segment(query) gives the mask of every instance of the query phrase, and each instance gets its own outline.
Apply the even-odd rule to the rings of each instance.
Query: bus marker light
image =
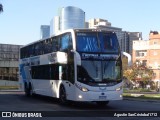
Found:
[[[87,92],[89,90],[87,88],[83,87],[80,89],[84,92]]]

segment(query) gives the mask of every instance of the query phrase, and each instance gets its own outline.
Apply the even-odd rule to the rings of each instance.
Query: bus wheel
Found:
[[[59,96],[60,100],[61,105],[62,104],[66,104],[67,100],[66,99],[66,92],[64,87],[62,87],[64,86],[60,87],[60,98]]]
[[[97,105],[102,107],[106,106],[109,102],[110,101],[97,101],[97,103],[96,101]]]

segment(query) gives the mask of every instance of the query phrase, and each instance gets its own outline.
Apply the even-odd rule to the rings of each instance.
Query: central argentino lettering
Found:
[[[103,60],[109,60],[114,59],[114,60],[118,58],[118,55],[114,55],[102,54],[92,54],[86,53],[82,53],[81,55],[82,59],[90,59]]]
[[[100,56],[97,54],[92,54],[82,53],[82,57],[83,59],[92,58],[98,58]]]

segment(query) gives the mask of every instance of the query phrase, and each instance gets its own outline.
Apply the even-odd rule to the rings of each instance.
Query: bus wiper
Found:
[[[105,78],[104,80],[103,78],[103,82],[116,82],[116,80],[114,79],[109,78]]]
[[[107,78],[103,79],[103,82],[108,83],[116,83],[114,84],[121,82],[123,80],[119,79],[116,79]]]

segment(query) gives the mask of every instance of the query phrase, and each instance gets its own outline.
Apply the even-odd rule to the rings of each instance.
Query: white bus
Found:
[[[19,63],[20,71],[20,76],[19,76],[21,83],[21,88],[24,89],[26,95],[29,96],[33,94],[37,94],[54,97],[60,99],[61,103],[65,103],[68,101],[82,101],[95,102],[99,105],[106,105],[109,101],[114,100],[122,100],[122,68],[121,53],[116,35],[114,32],[110,32],[106,31],[91,29],[69,29],[59,34],[49,38],[37,41],[28,45],[24,46],[20,49],[20,65]]]

